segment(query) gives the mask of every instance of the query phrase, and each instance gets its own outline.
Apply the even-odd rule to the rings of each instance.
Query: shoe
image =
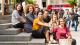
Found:
[[[51,44],[53,42],[49,41],[48,43]]]
[[[59,43],[55,40],[51,41],[51,43],[55,44]]]

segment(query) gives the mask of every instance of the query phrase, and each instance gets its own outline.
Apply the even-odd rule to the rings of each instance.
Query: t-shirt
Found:
[[[50,16],[45,17],[47,18],[43,18],[43,21],[47,23],[49,23],[51,19]]]
[[[56,32],[56,36],[57,40],[62,39],[66,39],[70,34],[70,31],[66,28],[68,27],[61,28],[63,27],[58,26],[57,28],[53,29],[53,32]],[[68,36],[66,36],[67,34]]]
[[[39,25],[38,22],[40,21],[37,17],[35,20],[34,18],[33,26],[33,30],[39,30],[42,26],[43,25]],[[44,23],[43,22],[43,24],[44,24]]]
[[[18,24],[16,23],[20,23],[20,21],[18,21],[18,19],[20,16],[17,10],[14,10],[12,14],[12,19],[11,20],[13,25]]]

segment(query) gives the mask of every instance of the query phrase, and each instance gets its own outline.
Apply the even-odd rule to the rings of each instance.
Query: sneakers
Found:
[[[55,44],[59,43],[55,40],[51,41],[49,41],[49,44]]]

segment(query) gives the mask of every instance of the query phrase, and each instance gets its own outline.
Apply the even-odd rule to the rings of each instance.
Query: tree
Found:
[[[72,7],[73,9],[76,5],[77,7],[77,0],[68,0],[68,2]]]
[[[35,0],[25,0],[26,4],[34,4]]]
[[[69,4],[72,6],[77,6],[77,0],[68,0]]]

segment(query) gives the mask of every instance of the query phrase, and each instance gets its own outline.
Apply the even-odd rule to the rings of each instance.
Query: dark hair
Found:
[[[58,11],[55,11],[55,14],[58,15]]]
[[[43,11],[39,11],[38,14],[41,12],[43,16]]]
[[[17,6],[20,5],[22,6],[20,8],[22,9],[18,11],[19,15],[23,15],[21,14],[25,12],[23,12],[23,7],[21,3],[17,3],[15,7],[16,11],[17,10]]]
[[[46,8],[43,12],[43,13],[48,12],[49,12]]]
[[[70,15],[75,15],[75,13],[70,13]]]
[[[40,10],[40,8],[36,7],[35,6],[35,10],[37,8],[39,11],[37,13],[36,11],[33,13],[38,15],[38,13]]]

